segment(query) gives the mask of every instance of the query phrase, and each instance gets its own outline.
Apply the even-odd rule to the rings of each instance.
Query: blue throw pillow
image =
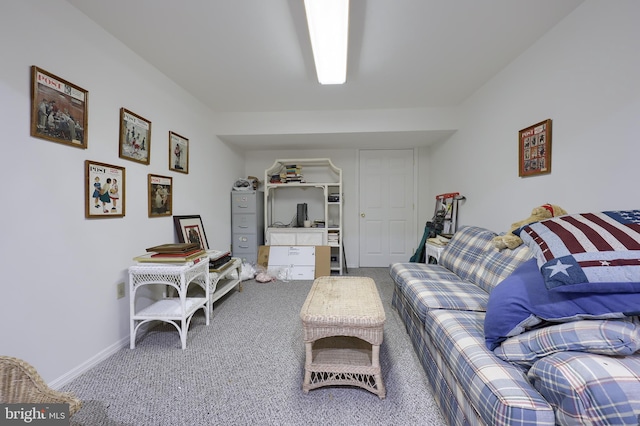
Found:
[[[545,286],[544,279],[538,268],[536,259],[532,258],[521,265],[508,277],[495,287],[488,298],[484,327],[486,345],[492,351],[509,337],[515,336],[540,325],[545,321],[558,323],[584,319],[602,319],[621,318],[640,314],[640,293],[566,293],[549,291]]]
[[[631,293],[640,291],[640,210],[629,210],[625,211],[608,211],[597,213],[586,213],[561,216],[528,225],[522,228],[518,234],[534,253],[548,289],[559,292],[616,293],[627,292]]]

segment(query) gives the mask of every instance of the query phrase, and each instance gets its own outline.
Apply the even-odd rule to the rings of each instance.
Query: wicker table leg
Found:
[[[306,342],[305,345],[306,356],[305,361],[305,375],[303,383],[303,389],[304,393],[308,393],[311,388],[310,386],[311,382],[311,372],[310,368],[312,361],[312,354],[313,342]]]
[[[372,345],[372,367],[376,372],[374,375],[374,377],[377,389],[377,392],[375,392],[379,397],[380,399],[384,399],[386,395],[386,390],[382,379],[380,362],[379,361],[380,345]]]

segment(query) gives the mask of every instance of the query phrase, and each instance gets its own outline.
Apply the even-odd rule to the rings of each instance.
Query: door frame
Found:
[[[412,148],[386,149],[369,149],[363,148],[357,150],[356,157],[357,169],[355,179],[356,177],[356,182],[357,206],[356,214],[359,216],[362,210],[360,203],[360,192],[361,184],[360,180],[361,154],[362,151],[394,151],[407,150],[411,149],[413,153],[413,217],[411,221],[412,226],[415,231],[415,237],[413,241],[413,251],[415,252],[418,244],[421,239],[422,235],[419,235],[418,228],[419,205],[418,200],[418,178],[420,170],[419,165],[418,148],[414,147]],[[357,267],[360,267],[360,261],[362,252],[360,233],[360,220],[358,219],[357,245],[358,251]]]

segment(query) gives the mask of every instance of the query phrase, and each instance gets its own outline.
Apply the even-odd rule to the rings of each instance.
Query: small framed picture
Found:
[[[172,214],[172,177],[161,176],[149,174],[148,177],[148,217],[171,216]]]
[[[31,136],[83,149],[87,149],[88,92],[81,88],[54,75],[36,66],[32,66],[31,130]]]
[[[148,165],[150,161],[151,135],[151,122],[140,116],[122,107],[120,113],[119,157],[122,158]]]
[[[104,218],[123,217],[125,214],[125,168],[93,161],[85,160],[85,218]]]
[[[208,250],[209,248],[201,217],[200,215],[188,215],[186,216],[175,216],[173,217],[175,229],[180,243],[198,243],[203,250]]]
[[[169,170],[188,174],[189,162],[189,140],[186,138],[174,132],[170,131],[169,134]]]
[[[519,131],[519,176],[522,177],[545,174],[551,173],[551,135],[552,137],[551,127],[552,121],[548,119]]]

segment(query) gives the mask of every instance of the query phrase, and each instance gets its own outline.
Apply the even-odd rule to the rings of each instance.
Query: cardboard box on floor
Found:
[[[290,275],[291,279],[311,279],[330,275],[330,246],[259,246],[257,263],[269,270],[285,267],[290,268]]]

